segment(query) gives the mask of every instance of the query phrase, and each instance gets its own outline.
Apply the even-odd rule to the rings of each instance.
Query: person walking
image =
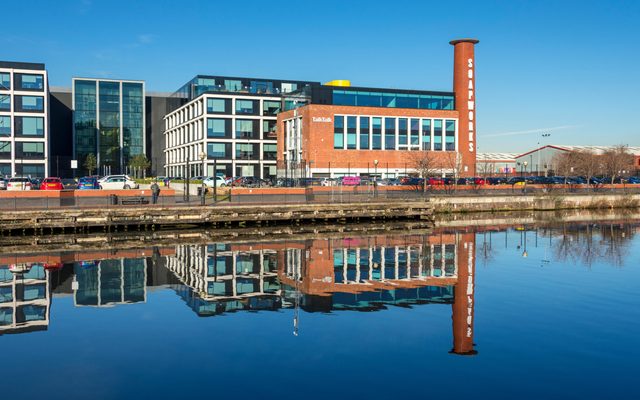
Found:
[[[158,196],[159,198],[160,188],[156,180],[154,180],[150,188],[152,193],[152,204],[157,204]]]

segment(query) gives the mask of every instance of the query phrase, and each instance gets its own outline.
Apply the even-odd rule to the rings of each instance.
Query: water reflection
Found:
[[[147,303],[150,290],[157,287],[173,290],[193,312],[202,317],[245,311],[292,309],[292,334],[304,334],[304,313],[360,311],[367,312],[384,310],[391,306],[406,307],[428,304],[451,304],[453,354],[474,355],[475,282],[476,256],[483,265],[489,265],[506,252],[525,258],[538,257],[541,267],[556,260],[589,266],[600,259],[621,267],[630,252],[630,241],[638,231],[638,225],[589,223],[580,225],[495,227],[491,228],[440,229],[428,234],[395,234],[355,237],[321,238],[310,240],[274,240],[269,242],[189,244],[133,250],[114,250],[75,252],[62,251],[43,254],[16,254],[0,256],[0,334],[46,330],[50,322],[52,298],[59,296],[73,296],[73,306],[98,308]]]

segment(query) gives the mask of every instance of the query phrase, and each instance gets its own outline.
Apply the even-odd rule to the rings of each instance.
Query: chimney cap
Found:
[[[470,43],[475,44],[479,43],[479,41],[478,39],[468,38],[464,38],[462,39],[458,39],[450,41],[451,46],[452,45],[455,45],[459,43],[469,42]]]

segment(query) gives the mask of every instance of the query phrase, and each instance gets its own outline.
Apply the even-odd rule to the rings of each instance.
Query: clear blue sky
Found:
[[[146,80],[148,91],[173,91],[196,74],[230,75],[325,81],[336,79],[350,79],[354,85],[451,91],[453,52],[448,40],[470,36],[481,40],[476,48],[479,151],[523,151],[539,143],[542,131],[553,134],[545,143],[598,145],[619,144],[640,145],[640,50],[640,1],[386,1],[193,1],[43,0],[5,2],[0,40],[0,60],[46,62],[51,86],[70,86],[73,76],[107,77]]]

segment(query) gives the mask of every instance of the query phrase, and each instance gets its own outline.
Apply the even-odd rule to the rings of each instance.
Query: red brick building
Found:
[[[451,41],[454,48],[453,92],[440,92],[353,87],[343,81],[307,87],[285,99],[285,110],[278,115],[277,132],[278,138],[277,153],[280,176],[307,177],[375,176],[389,178],[418,174],[458,176],[476,176],[476,110],[474,45],[479,42],[473,38]]]

